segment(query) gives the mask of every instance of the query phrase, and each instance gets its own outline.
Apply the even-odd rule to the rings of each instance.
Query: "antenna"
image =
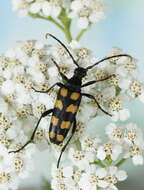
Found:
[[[47,33],[45,37],[46,37],[47,40],[48,36],[52,37],[54,39],[62,45],[68,53],[71,58],[72,59],[74,64],[78,67],[80,66],[77,64],[77,63],[74,59],[72,55],[66,46],[58,39],[53,35],[49,33]]]
[[[129,57],[132,62],[133,57],[132,59],[132,56],[131,56],[127,54],[118,54],[120,55],[116,55],[104,58],[92,65],[87,67],[86,69],[88,70],[92,68],[102,62],[106,60],[118,57],[124,57],[122,56]]]

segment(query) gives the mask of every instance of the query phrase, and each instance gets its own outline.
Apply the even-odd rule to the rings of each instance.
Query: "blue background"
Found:
[[[114,45],[121,48],[126,52],[138,59],[139,75],[140,80],[144,81],[144,14],[144,0],[105,0],[104,2],[108,7],[106,10],[106,19],[102,21],[97,24],[93,25],[89,31],[85,33],[81,40],[81,44],[85,47],[89,48],[94,52],[96,56],[101,57],[105,57]],[[10,47],[14,45],[16,40],[41,39],[45,40],[44,37],[47,32],[49,32],[55,35],[59,38],[66,43],[65,37],[61,31],[52,24],[48,22],[42,20],[36,19],[32,19],[28,17],[22,19],[18,17],[17,12],[12,12],[12,8],[11,1],[5,0],[1,2],[0,11],[0,53],[4,52]],[[131,162],[127,162],[123,167],[128,169],[129,177],[127,181],[126,180],[120,188],[124,190],[128,189],[135,190],[137,189],[142,190],[144,189],[144,166],[134,167]],[[47,173],[46,168],[48,168],[49,157],[48,153],[41,153],[41,155],[36,155],[37,173],[35,172],[32,177],[28,180],[24,180],[22,186],[29,186],[25,188],[30,190],[30,185],[33,186],[38,187],[40,176],[42,172]],[[131,117],[129,121],[137,122],[138,126],[144,129],[144,104],[136,100],[131,103],[125,105],[130,108],[131,112]],[[98,134],[102,135],[104,131],[104,126],[109,122],[103,118],[97,118],[94,122],[90,124],[89,129],[90,131],[94,130]],[[75,30],[71,31],[75,37],[79,30],[74,25],[72,26]],[[47,166],[45,169],[45,163]]]

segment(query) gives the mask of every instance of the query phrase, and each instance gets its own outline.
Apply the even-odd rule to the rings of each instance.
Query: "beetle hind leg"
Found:
[[[57,168],[59,168],[59,166],[62,155],[69,143],[75,133],[76,129],[76,117],[74,120],[72,131],[72,133],[70,137],[62,149],[57,163]]]
[[[32,142],[34,139],[37,129],[42,118],[53,112],[53,109],[49,109],[51,110],[48,110],[42,113],[41,117],[39,119],[35,128],[29,141],[27,141],[20,149],[13,151],[8,152],[10,153],[15,153],[19,152],[25,148],[28,144],[32,143]]]

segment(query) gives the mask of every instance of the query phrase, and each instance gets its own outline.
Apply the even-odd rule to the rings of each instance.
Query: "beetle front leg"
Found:
[[[28,141],[19,149],[15,151],[11,151],[8,153],[16,153],[20,151],[25,148],[28,144],[32,143],[32,142],[34,139],[37,129],[42,118],[46,117],[47,115],[53,112],[53,109],[49,109],[51,110],[48,110],[42,113],[41,117],[39,119],[35,128],[29,141]]]
[[[53,59],[52,60],[54,64],[55,64],[57,68],[59,73],[61,76],[63,80],[68,81],[69,80],[66,75],[63,74],[60,70],[60,68],[56,61]]]
[[[59,166],[62,155],[66,148],[73,136],[76,130],[76,117],[74,120],[72,131],[72,133],[70,137],[62,149],[57,163],[57,168],[59,168]]]
[[[50,87],[50,88],[45,91],[41,91],[37,90],[33,87],[31,88],[36,92],[43,93],[47,93],[53,88],[57,85],[57,86],[61,87],[65,87],[62,83],[58,82],[56,83]]]
[[[110,116],[113,116],[110,114],[101,107],[98,102],[94,96],[86,93],[82,93],[81,95],[89,98],[94,100],[100,110],[106,114]]]

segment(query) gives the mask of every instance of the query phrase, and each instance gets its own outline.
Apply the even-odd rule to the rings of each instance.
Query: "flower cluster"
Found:
[[[69,15],[69,17],[73,19],[73,18],[78,17],[78,19],[77,24],[79,28],[86,29],[89,25],[91,23],[95,23],[99,21],[105,17],[104,14],[103,10],[104,6],[101,1],[97,0],[85,0],[87,1],[81,0],[74,0],[71,4],[71,10],[72,10]]]
[[[135,165],[143,165],[143,159],[142,152],[144,152],[144,140],[141,129],[137,128],[136,124],[131,123],[126,125],[122,125],[118,126],[112,123],[107,126],[105,130],[106,134],[106,143],[103,144],[99,138],[93,135],[87,135],[83,136],[80,140],[81,148],[77,150],[71,147],[68,154],[68,157],[63,164],[62,162],[63,167],[58,169],[53,164],[52,171],[52,188],[55,190],[68,190],[72,189],[79,190],[79,189],[84,190],[93,190],[97,189],[104,190],[117,190],[116,184],[120,181],[124,181],[127,177],[127,173],[123,170],[119,170],[119,166],[130,157]],[[71,162],[68,161],[71,160]]]
[[[64,8],[68,8],[70,5],[70,1],[68,0],[48,0],[50,1],[44,0],[13,0],[13,10],[19,10],[19,16],[23,17],[27,15],[30,13],[36,14],[36,13],[44,15],[45,17],[49,16],[58,17],[63,7]]]
[[[104,18],[104,15],[103,10],[104,6],[100,0],[73,0],[75,1],[69,0],[13,0],[13,9],[14,11],[17,10],[19,11],[19,16],[22,17],[26,16],[29,14],[37,14],[40,16],[44,16],[45,18],[50,16],[56,18],[60,18],[60,14],[61,16],[63,9],[68,10],[69,14],[67,16],[72,19],[78,17],[78,22],[77,20],[78,26],[78,27],[83,28],[87,28],[90,23],[95,23]]]
[[[114,162],[116,160],[121,153],[123,153],[123,159],[131,158],[134,165],[142,165],[143,163],[143,159],[142,152],[144,149],[144,141],[143,134],[140,128],[137,127],[136,124],[130,123],[126,125],[121,126],[118,126],[113,123],[111,124],[109,124],[106,128],[106,134],[108,138],[110,143],[109,142],[110,147],[113,143],[115,150],[113,151],[111,151],[111,158]],[[99,158],[100,159],[102,160],[106,158],[106,154],[104,153],[105,145],[103,145],[98,152],[100,151],[101,152]],[[117,148],[116,146],[117,144]]]
[[[96,168],[95,166],[91,166],[87,171],[83,170],[84,171],[77,169],[78,170],[74,170],[74,167],[70,166],[64,167],[66,168],[56,169],[56,167],[54,165],[52,168],[52,174],[53,178],[52,183],[52,189],[57,190],[70,190],[74,189],[77,190],[81,189],[82,190],[96,190],[94,189],[106,190],[110,189],[115,190],[117,189],[115,185],[118,181],[124,181],[127,177],[127,176],[126,172],[122,170],[118,170],[118,168],[113,166],[104,168]]]
[[[46,110],[53,108],[58,89],[56,87],[47,94],[35,92],[32,87],[38,90],[45,91],[57,81],[62,81],[57,69],[52,60],[52,57],[60,67],[61,72],[65,73],[68,77],[72,77],[75,68],[71,58],[63,47],[59,45],[47,45],[40,41],[32,41],[18,42],[15,47],[10,49],[4,54],[0,56],[0,144],[0,152],[2,160],[0,167],[0,173],[1,177],[0,184],[0,189],[16,189],[21,178],[26,177],[32,169],[33,161],[33,154],[36,147],[40,150],[44,150],[52,147],[48,137],[50,117],[43,118],[36,133],[34,141],[34,146],[30,145],[21,151],[15,154],[9,152],[13,150],[17,150],[29,140],[36,124],[42,113]],[[115,184],[116,182],[126,178],[126,173],[119,171],[114,167],[110,167],[103,169],[103,175],[100,170],[95,169],[91,171],[83,173],[79,180],[77,179],[79,175],[79,170],[89,165],[90,162],[94,162],[95,156],[102,161],[109,157],[113,160],[117,159],[122,150],[122,147],[125,147],[125,159],[131,156],[134,164],[142,164],[143,160],[142,156],[143,144],[141,133],[136,127],[127,126],[124,134],[115,127],[111,128],[107,131],[107,135],[111,137],[111,141],[104,145],[96,138],[90,138],[96,146],[92,146],[88,139],[82,143],[83,149],[75,153],[72,149],[70,155],[74,155],[72,162],[80,168],[76,173],[72,170],[71,181],[74,175],[77,180],[76,184],[83,188],[82,184],[87,175],[89,176],[87,182],[90,188],[98,186],[105,188]],[[143,84],[138,81],[137,76],[137,70],[135,62],[128,57],[123,57],[114,59],[102,63],[88,72],[87,76],[84,78],[83,83],[92,80],[101,80],[109,76],[112,76],[107,80],[98,82],[90,87],[86,87],[83,91],[93,95],[97,100],[103,109],[115,116],[111,118],[117,120],[119,119],[124,120],[128,118],[129,112],[123,107],[123,103],[131,100],[143,94]],[[80,137],[84,133],[87,123],[92,119],[98,115],[106,115],[98,107],[95,102],[85,97],[81,103],[77,119],[77,131],[71,143],[74,144]],[[94,64],[97,60],[90,50],[80,46],[77,42],[73,41],[68,48],[77,62],[82,68]],[[109,55],[117,55],[122,51],[117,48],[113,48]],[[113,142],[118,141],[118,137],[123,138],[118,145]],[[62,145],[56,148],[58,155]],[[108,176],[113,176],[111,184]],[[111,135],[109,131],[113,131],[115,135]],[[102,187],[98,184],[102,182]],[[89,145],[86,150],[87,142]],[[93,154],[97,150],[97,154]]]
[[[4,189],[6,190],[13,189],[17,189],[20,181],[21,180],[27,177],[28,177],[29,173],[33,170],[33,155],[35,151],[35,146],[30,144],[27,148],[27,149],[15,154],[12,154],[8,153],[12,150],[16,150],[18,149],[23,145],[21,144],[27,141],[27,137],[24,133],[23,128],[22,130],[23,121],[16,119],[16,111],[14,110],[8,110],[8,106],[3,98],[1,98],[1,107],[2,105],[4,109],[5,110],[1,111],[0,120],[0,156],[1,160],[0,167],[0,189]]]

